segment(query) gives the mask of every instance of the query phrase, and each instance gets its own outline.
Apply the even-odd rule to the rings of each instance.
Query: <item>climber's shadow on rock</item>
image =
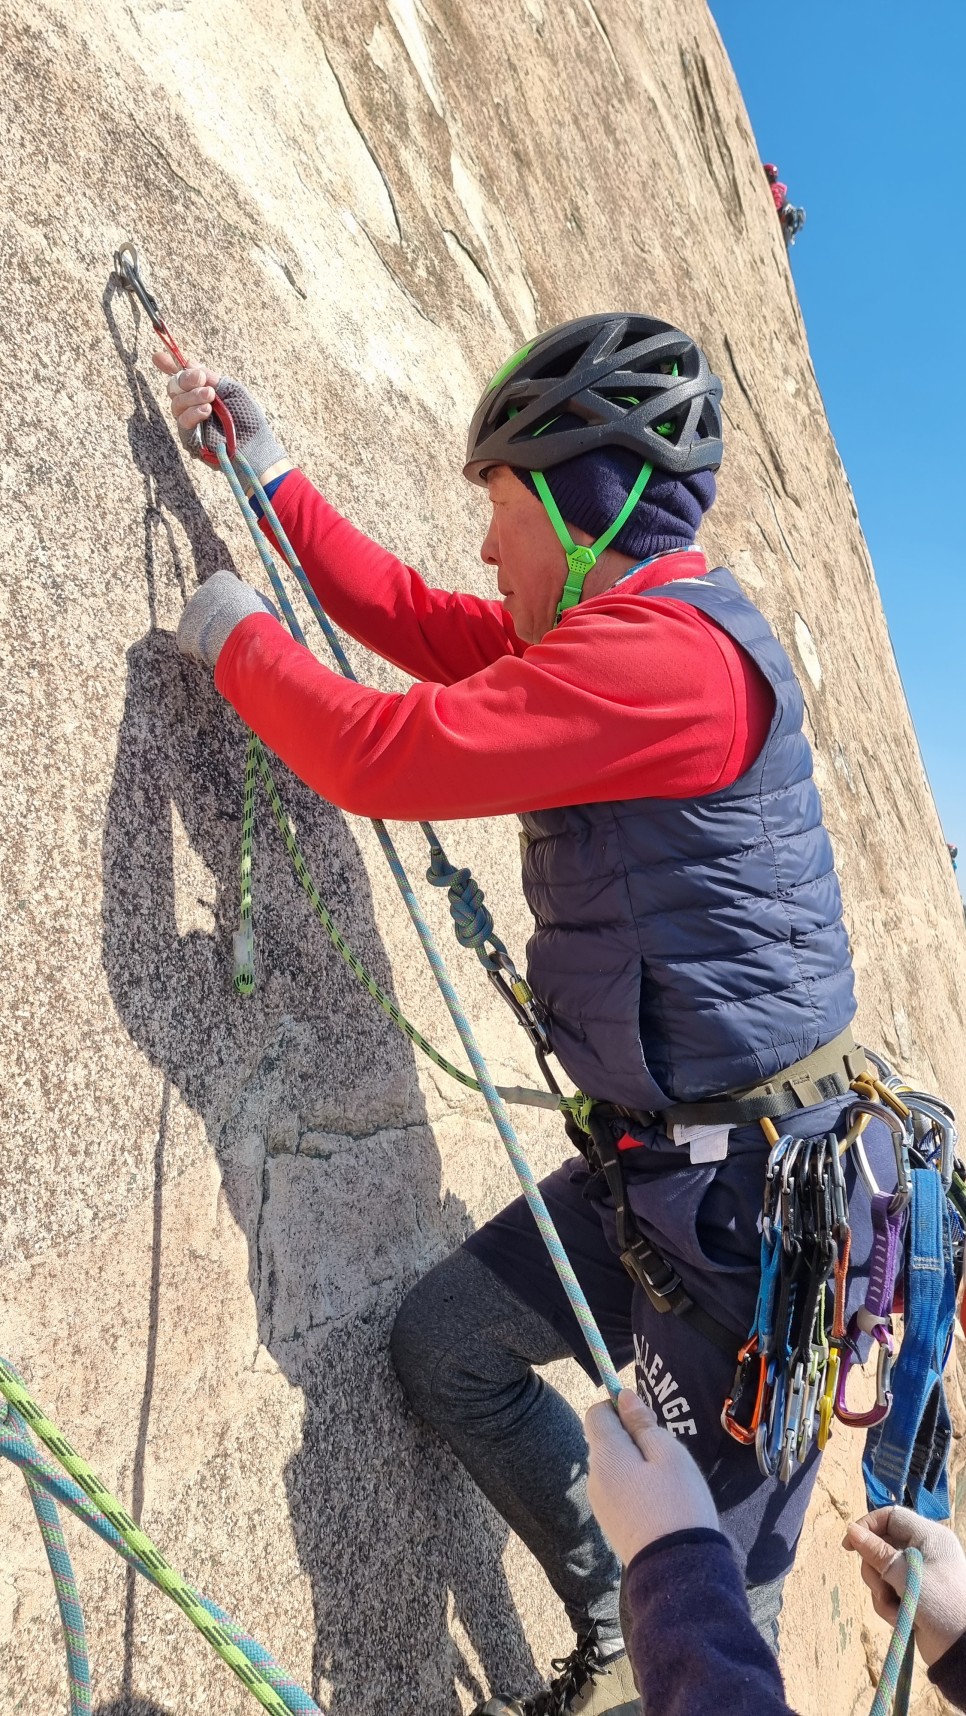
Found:
[[[93,1716],[173,1716],[172,1712],[166,1707],[160,1705],[151,1700],[135,1696],[121,1698],[97,1705],[93,1712]]]
[[[401,1716],[409,1709],[456,1710],[453,1678],[481,1697],[474,1659],[493,1683],[532,1677],[533,1663],[501,1568],[507,1532],[441,1445],[410,1419],[388,1362],[388,1334],[397,1301],[416,1275],[462,1238],[468,1221],[457,1199],[440,1200],[440,1160],[425,1118],[410,1046],[370,1000],[316,925],[260,799],[255,848],[256,995],[242,999],[231,988],[232,934],[237,926],[241,790],[246,734],[205,673],[176,654],[173,637],[152,627],[128,652],[127,692],[104,835],[103,960],[116,1009],[135,1042],[205,1122],[232,1214],[245,1234],[261,1343],[307,1400],[303,1441],[286,1469],[294,1534],[316,1608],[315,1691],[330,1716]],[[148,533],[148,613],[173,608],[162,577],[184,588],[227,557],[195,497],[181,456],[138,379],[131,446],[150,481],[164,436],[175,460],[156,487],[159,526]],[[388,957],[375,929],[367,872],[346,820],[275,765],[276,777],[328,903],[348,940],[383,987],[393,987]],[[167,510],[189,531],[195,566],[178,565]],[[150,1707],[131,1699],[102,1708],[97,1716],[151,1716]],[[467,1646],[454,1646],[449,1627],[454,1616]],[[149,1366],[142,1425],[151,1411]]]

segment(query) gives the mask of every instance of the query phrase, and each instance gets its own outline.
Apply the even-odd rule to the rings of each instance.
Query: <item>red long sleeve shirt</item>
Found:
[[[751,763],[764,744],[773,711],[773,693],[748,656],[715,624],[680,600],[638,599],[647,589],[706,572],[704,557],[697,549],[664,557],[572,610],[537,644],[525,646],[500,602],[437,590],[342,517],[298,471],[291,473],[272,497],[276,512],[320,600],[335,623],[418,681],[402,693],[386,693],[349,681],[323,665],[268,614],[250,616],[232,630],[217,660],[216,686],[266,744],[321,796],[346,810],[371,817],[405,820],[461,818],[616,799],[702,796],[733,783]]]

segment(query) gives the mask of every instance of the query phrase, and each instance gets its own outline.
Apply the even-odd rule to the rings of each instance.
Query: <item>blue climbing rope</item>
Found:
[[[894,1631],[884,1663],[870,1716],[900,1716],[908,1707],[915,1644],[914,1635],[914,1620],[921,1590],[924,1563],[921,1552],[911,1547],[905,1552],[906,1566],[906,1583]]]
[[[91,1709],[91,1682],[84,1618],[72,1563],[62,1529],[56,1504],[48,1490],[45,1479],[38,1476],[35,1464],[22,1465],[28,1492],[38,1523],[53,1581],[66,1650],[71,1716],[89,1716]],[[6,1434],[0,1433],[0,1453],[9,1457]],[[13,1422],[25,1432],[25,1426],[12,1414]]]

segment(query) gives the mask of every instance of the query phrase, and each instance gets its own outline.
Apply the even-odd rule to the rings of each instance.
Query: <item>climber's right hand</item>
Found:
[[[182,368],[167,349],[151,354],[156,367],[168,376],[167,390],[181,443],[190,454],[196,452],[198,432],[206,448],[214,451],[224,438],[212,405],[216,394],[229,409],[235,426],[238,453],[244,457],[263,482],[292,468],[285,449],[275,436],[259,404],[242,384],[230,378],[218,376],[204,366],[191,364]]]
[[[703,1475],[681,1441],[657,1424],[655,1412],[631,1389],[621,1389],[616,1407],[609,1400],[591,1406],[583,1419],[589,1447],[588,1499],[602,1530],[626,1566],[640,1551],[668,1534],[689,1529],[719,1530],[715,1505]]]
[[[927,1666],[935,1664],[966,1630],[966,1554],[950,1528],[921,1518],[907,1508],[889,1506],[876,1510],[849,1526],[843,1546],[860,1554],[863,1580],[870,1590],[875,1613],[894,1625],[906,1582],[905,1549],[917,1548],[924,1558],[922,1587],[914,1623],[916,1644]]]

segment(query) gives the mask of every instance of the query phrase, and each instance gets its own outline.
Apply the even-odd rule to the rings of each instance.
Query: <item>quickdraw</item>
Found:
[[[868,1056],[876,1070],[853,1081],[854,1100],[843,1115],[844,1138],[831,1133],[818,1140],[779,1136],[771,1121],[761,1122],[771,1147],[766,1165],[761,1226],[761,1277],[754,1319],[746,1341],[739,1350],[734,1380],[721,1414],[722,1427],[740,1445],[754,1446],[762,1474],[787,1482],[804,1461],[814,1440],[824,1450],[836,1419],[844,1425],[878,1432],[893,1410],[895,1339],[892,1319],[895,1296],[901,1300],[906,1238],[916,1170],[934,1168],[948,1198],[954,1235],[952,1269],[957,1282],[961,1273],[966,1211],[966,1174],[956,1155],[957,1136],[954,1113],[941,1099],[910,1087],[879,1056]],[[846,1294],[852,1244],[843,1158],[850,1150],[871,1205],[873,1245],[866,1301],[846,1323]],[[889,1127],[896,1164],[896,1188],[886,1193],[875,1183],[862,1135],[872,1117]],[[849,1384],[863,1338],[872,1340],[876,1349],[875,1399],[865,1410],[853,1410],[848,1403]]]
[[[891,1375],[894,1350],[892,1312],[895,1284],[901,1268],[902,1249],[911,1194],[907,1123],[894,1104],[882,1108],[864,1098],[850,1110],[847,1119],[850,1130],[861,1116],[881,1118],[889,1127],[893,1139],[897,1168],[897,1187],[891,1195],[880,1191],[871,1172],[861,1135],[857,1130],[852,1146],[861,1177],[870,1196],[873,1239],[869,1281],[864,1305],[852,1316],[844,1342],[835,1395],[835,1416],[845,1425],[855,1428],[870,1428],[886,1419],[892,1407]],[[848,1376],[858,1353],[858,1339],[862,1334],[871,1336],[878,1348],[875,1403],[865,1411],[853,1412],[847,1406]]]

